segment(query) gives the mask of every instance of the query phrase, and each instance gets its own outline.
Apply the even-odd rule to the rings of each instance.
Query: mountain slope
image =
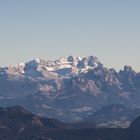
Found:
[[[140,138],[139,131],[140,123],[140,117],[139,117],[135,120],[133,122],[130,127],[125,129],[115,128],[102,128],[98,129],[94,128],[94,126],[90,128],[88,128],[82,126],[86,124],[81,124],[81,128],[77,128],[77,124],[68,124],[52,119],[48,119],[37,116],[18,106],[14,106],[16,107],[0,108],[0,139],[5,140],[57,140],[94,140],[133,140],[139,140]]]
[[[140,109],[138,108],[131,108],[126,106],[122,104],[116,104],[118,105],[113,104],[111,105],[105,106],[93,113],[86,118],[85,117],[84,121],[89,122],[94,122],[96,125],[96,127],[103,127],[107,128],[112,127],[110,128],[115,127],[121,128],[119,127],[125,128],[129,127],[130,123],[136,118],[140,115]]]

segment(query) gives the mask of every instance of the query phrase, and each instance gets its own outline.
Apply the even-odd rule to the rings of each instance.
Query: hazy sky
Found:
[[[83,56],[93,55],[97,56],[104,65],[109,67],[122,68],[125,64],[133,66],[135,69],[140,71],[140,6],[140,0],[0,0],[0,66],[3,66],[12,64],[16,64],[22,61],[24,62],[28,60],[36,58],[55,59],[59,58],[61,56],[66,56],[70,55]]]

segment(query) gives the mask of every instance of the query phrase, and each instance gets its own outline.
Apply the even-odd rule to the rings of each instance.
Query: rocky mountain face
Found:
[[[0,68],[0,106],[4,106],[18,105],[22,106],[39,115],[58,119],[63,121],[70,122],[80,121],[87,117],[98,110],[107,105],[114,104],[122,104],[130,108],[140,108],[140,73],[135,72],[130,66],[124,66],[124,69],[118,72],[114,69],[109,69],[103,66],[103,65],[96,57],[92,56],[82,58],[78,57],[70,56],[67,58],[61,58],[57,60],[53,61],[47,61],[40,59],[33,60],[26,63],[21,63],[17,65],[3,68]],[[134,113],[133,119],[136,114]],[[128,121],[126,118],[126,122]]]
[[[129,128],[124,129],[118,128],[94,128],[94,125],[89,128],[88,127],[86,128],[84,122],[83,124],[81,123],[79,129],[77,124],[70,124],[61,122],[57,120],[44,118],[33,114],[21,107],[17,106],[13,107],[3,108],[0,108],[0,139],[3,140],[94,140],[139,140],[140,138],[139,127],[140,129],[140,117],[137,117],[132,123]]]

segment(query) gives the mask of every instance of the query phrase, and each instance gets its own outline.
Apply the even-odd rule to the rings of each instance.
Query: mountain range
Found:
[[[140,139],[140,135],[139,131],[140,127],[140,117],[138,117],[131,123],[130,127],[124,129],[120,128],[95,128],[94,125],[89,125],[91,126],[90,128],[86,127],[84,123],[78,124],[74,124],[64,123],[54,119],[49,119],[42,117],[40,117],[30,112],[19,106],[14,106],[16,107],[0,108],[0,139],[3,140],[94,140],[138,140]]]
[[[107,68],[99,61],[97,57],[93,56],[84,57],[84,58],[70,56],[67,58],[61,58],[57,60],[53,61],[48,60],[36,59],[25,63],[21,63],[17,65],[9,66],[0,68],[0,106],[5,107],[10,106],[19,105],[40,116],[58,119],[62,121],[71,123],[76,122],[87,121],[92,120],[94,124],[98,127],[128,127],[133,119],[135,119],[139,114],[140,102],[140,73],[136,72],[129,66],[124,66],[123,70],[117,71],[112,68]],[[115,112],[123,112],[121,117]],[[115,115],[111,117],[106,117],[109,113]]]

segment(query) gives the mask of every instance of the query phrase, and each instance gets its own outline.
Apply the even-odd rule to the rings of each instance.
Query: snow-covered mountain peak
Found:
[[[41,60],[42,59],[37,58],[37,59],[34,60],[39,64]]]
[[[101,65],[102,65],[99,60],[95,56],[91,56],[83,57],[83,58],[70,55],[71,56],[65,57],[61,57],[58,59],[54,61],[41,59],[40,58],[34,59],[25,63],[20,63],[17,65],[13,66],[9,66],[7,72],[8,73],[12,74],[11,73],[15,75],[16,74],[22,74],[27,75],[32,77],[37,76],[42,76],[42,72],[43,74],[44,75],[48,75],[49,73],[53,74],[52,73],[62,76],[68,76],[72,74],[78,74],[82,72],[87,72],[89,69],[93,69]]]

